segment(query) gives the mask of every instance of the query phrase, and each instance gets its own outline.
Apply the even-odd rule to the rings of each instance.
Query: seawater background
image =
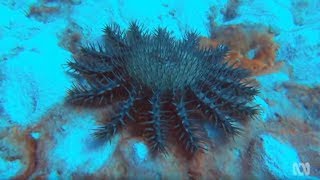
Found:
[[[309,162],[311,167],[309,178],[317,179],[320,175],[320,136],[319,131],[320,105],[319,101],[320,89],[320,0],[273,0],[267,1],[253,0],[233,1],[221,0],[183,1],[115,0],[111,1],[95,0],[62,0],[58,1],[40,0],[21,1],[17,0],[1,0],[0,5],[0,160],[0,179],[45,177],[51,179],[78,177],[130,177],[139,176],[161,178],[202,177],[206,178],[220,176],[228,178],[244,177],[261,178],[294,178],[293,164]],[[64,64],[72,58],[72,52],[80,45],[101,40],[102,30],[106,23],[117,22],[124,30],[132,20],[138,20],[151,30],[159,25],[168,28],[177,38],[181,38],[185,30],[197,30],[203,37],[210,37],[210,29],[212,25],[216,28],[226,25],[254,25],[261,24],[270,29],[274,35],[273,39],[279,46],[275,59],[283,63],[282,68],[255,77],[261,85],[261,92],[255,101],[264,109],[261,116],[246,127],[246,134],[230,142],[220,142],[212,131],[208,129],[208,134],[212,139],[214,146],[210,152],[188,162],[171,154],[165,158],[151,158],[145,143],[139,139],[129,138],[125,131],[114,137],[111,142],[101,146],[92,144],[90,136],[91,129],[95,128],[101,115],[97,110],[82,110],[65,107],[64,100],[73,80],[66,74]]]

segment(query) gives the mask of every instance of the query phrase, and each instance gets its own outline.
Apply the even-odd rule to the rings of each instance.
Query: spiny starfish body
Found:
[[[209,121],[221,128],[228,134],[235,135],[240,131],[239,124],[257,114],[257,108],[250,105],[253,98],[258,92],[256,87],[246,81],[250,75],[248,71],[230,66],[223,61],[227,48],[221,45],[216,48],[199,49],[199,36],[193,32],[187,32],[182,40],[175,40],[165,28],[158,28],[152,33],[142,30],[137,23],[131,23],[127,32],[121,31],[118,25],[108,25],[104,30],[104,44],[97,47],[91,46],[82,49],[80,53],[73,60],[68,63],[69,67],[76,76],[77,84],[69,93],[69,102],[74,104],[89,105],[93,104],[102,106],[109,103],[116,103],[118,108],[111,118],[95,132],[96,138],[109,139],[128,123],[138,125],[143,128],[142,134],[154,152],[167,152],[168,137],[173,138],[180,142],[186,151],[192,153],[206,148],[206,134],[201,125],[201,121]]]

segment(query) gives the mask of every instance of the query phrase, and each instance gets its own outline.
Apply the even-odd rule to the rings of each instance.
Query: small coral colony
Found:
[[[229,136],[237,135],[242,131],[241,124],[257,115],[259,109],[251,102],[259,89],[250,81],[250,71],[228,64],[224,60],[229,48],[220,44],[216,47],[199,48],[200,36],[194,32],[187,32],[181,40],[176,40],[166,28],[158,28],[150,32],[144,29],[136,22],[132,22],[127,31],[121,30],[117,24],[107,25],[104,30],[104,39],[100,45],[83,47],[68,64],[76,82],[74,86],[69,92],[68,102],[72,104],[87,107],[101,107],[111,104],[116,107],[113,114],[104,117],[105,121],[94,133],[95,137],[104,140],[109,140],[125,126],[132,127],[140,132],[140,136],[147,142],[151,151],[157,153],[167,153],[170,146],[173,142],[178,142],[179,146],[188,153],[192,154],[196,152],[208,149],[208,137],[203,124],[208,121],[211,126],[220,128]]]

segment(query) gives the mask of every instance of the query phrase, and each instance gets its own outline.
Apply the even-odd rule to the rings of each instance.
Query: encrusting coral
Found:
[[[1,136],[0,134],[0,139],[2,143],[0,144],[1,152],[2,155],[5,155],[5,159],[9,161],[16,161],[21,162],[25,166],[21,166],[17,172],[17,176],[12,179],[26,179],[31,176],[32,172],[33,174],[36,169],[37,161],[37,143],[35,139],[30,135],[30,130],[22,130],[21,128],[17,127],[11,127],[13,128],[8,128]],[[9,172],[11,167],[14,169],[15,166],[9,166]]]
[[[145,138],[153,152],[167,153],[169,140],[174,139],[181,144],[186,152],[192,154],[200,150],[207,149],[207,136],[204,129],[201,125],[204,121],[208,121],[224,130],[226,134],[231,136],[239,134],[241,128],[240,124],[245,122],[257,114],[257,107],[250,102],[258,92],[257,87],[249,81],[250,72],[244,69],[231,66],[222,62],[228,50],[227,46],[219,45],[215,48],[198,49],[200,38],[195,32],[187,32],[182,40],[175,40],[165,28],[157,28],[152,34],[144,30],[136,23],[132,22],[127,31],[122,31],[117,24],[107,25],[104,30],[104,41],[102,45],[90,46],[82,49],[68,65],[75,78],[77,83],[69,93],[68,102],[75,105],[88,106],[103,106],[110,103],[118,105],[112,118],[106,117],[107,121],[94,133],[98,139],[108,140],[122,128],[128,124],[141,129],[141,136]]]
[[[282,63],[275,60],[275,55],[278,47],[272,40],[273,36],[266,27],[258,25],[228,25],[215,28],[212,29],[212,34],[210,39],[206,38],[201,38],[200,48],[215,47],[219,44],[224,44],[228,46],[231,50],[226,57],[226,61],[237,66],[250,70],[254,75],[258,75],[272,72],[278,70]]]

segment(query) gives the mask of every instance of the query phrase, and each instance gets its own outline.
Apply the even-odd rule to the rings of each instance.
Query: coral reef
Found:
[[[50,6],[43,4],[39,5],[35,5],[31,6],[27,14],[27,17],[34,17],[39,20],[42,21],[46,22],[50,16],[51,15],[55,14],[59,14],[60,12],[60,8],[57,6]]]
[[[69,11],[71,6],[81,3],[81,0],[42,0],[41,2],[35,3],[30,6],[28,11],[26,12],[26,16],[29,17],[33,17],[38,20],[43,22],[47,22],[52,20],[52,18],[58,15],[63,15],[64,12]]]
[[[0,93],[0,179],[227,179],[320,179],[320,140],[319,101],[320,65],[319,0],[271,0],[267,1],[255,0],[162,1],[141,0],[143,1],[103,0],[8,0],[0,2]],[[105,47],[101,30],[105,22],[117,22],[121,28],[127,28],[130,21],[137,19],[147,25],[148,29],[153,29],[159,26],[165,27],[176,39],[182,39],[184,30],[196,30],[202,37],[210,37],[207,42],[217,48],[217,44],[208,33],[211,24],[215,24],[216,28],[233,26],[237,28],[243,24],[242,32],[237,34],[233,43],[241,40],[240,46],[249,47],[248,38],[252,40],[254,30],[259,31],[255,24],[263,24],[261,35],[269,34],[279,47],[276,53],[275,64],[279,59],[285,62],[279,71],[252,77],[260,84],[259,93],[253,102],[260,105],[261,115],[255,120],[246,122],[243,127],[244,133],[233,140],[227,139],[221,129],[213,127],[211,121],[196,121],[207,136],[210,151],[189,156],[181,152],[181,146],[174,141],[179,138],[176,134],[170,134],[166,156],[154,156],[147,141],[142,137],[144,126],[134,122],[125,127],[107,143],[97,142],[92,136],[97,125],[108,123],[113,116],[118,113],[122,103],[115,99],[109,105],[95,105],[88,108],[71,106],[64,103],[67,91],[71,86],[72,79],[63,67],[74,54],[76,58],[84,57],[78,53],[82,45],[91,42],[102,42],[100,46]],[[310,173],[304,173],[302,167],[299,174],[294,174],[292,163],[310,164]],[[252,61],[257,49],[250,49],[240,55]],[[55,7],[58,12],[47,13],[42,7]],[[219,39],[232,39],[221,32]],[[34,15],[29,11],[32,7],[38,8]],[[146,106],[151,107],[148,101]]]
[[[75,53],[81,49],[79,48],[81,43],[82,36],[80,27],[73,23],[71,23],[61,34],[61,40],[59,44],[66,49],[68,49],[70,52]]]
[[[292,0],[291,2],[291,6],[293,17],[294,23],[299,26],[308,25],[315,22],[318,18],[317,13],[320,7],[320,2],[316,0]]]
[[[238,25],[229,25],[213,28],[210,39],[206,38],[202,38],[200,46],[201,48],[210,47],[216,47],[219,43],[225,44],[230,47],[231,51],[227,54],[226,60],[231,64],[237,64],[235,65],[250,70],[253,74],[258,75],[268,73],[278,70],[282,63],[275,60],[275,54],[278,48],[277,44],[272,40],[273,36],[266,27],[259,25],[245,25],[242,24]]]
[[[7,136],[1,135],[0,139],[1,139],[0,147],[1,151],[0,155],[2,156],[6,155],[5,159],[10,162],[20,162],[24,165],[19,166],[17,165],[14,167],[10,167],[18,172],[16,177],[15,175],[15,179],[25,179],[29,177],[35,171],[36,165],[37,142],[36,141],[30,134],[30,130],[23,131],[23,130],[16,127],[12,128],[5,132],[10,135]],[[11,177],[7,177],[5,178],[9,178]],[[21,159],[19,158],[22,157]]]
[[[174,39],[166,29],[160,28],[156,29],[153,34],[149,34],[140,28],[138,23],[132,22],[127,32],[123,32],[118,25],[107,25],[104,30],[104,46],[100,45],[96,48],[93,46],[83,49],[68,65],[76,78],[77,84],[69,93],[68,102],[79,105],[89,106],[93,104],[99,106],[109,103],[117,103],[118,107],[115,114],[100,127],[94,134],[99,138],[108,140],[128,123],[136,125],[136,129],[141,129],[142,135],[149,144],[152,152],[167,152],[167,144],[169,137],[176,137],[176,141],[183,145],[185,151],[192,154],[201,149],[206,149],[206,136],[201,126],[201,121],[209,120],[212,124],[216,124],[225,131],[227,135],[237,135],[240,131],[240,124],[253,117],[257,114],[257,108],[250,102],[258,91],[256,86],[251,84],[248,78],[250,74],[247,70],[230,66],[222,62],[227,50],[225,46],[220,45],[215,48],[199,49],[199,36],[192,32],[186,33],[185,38],[180,41]]]
[[[238,14],[237,11],[237,9],[240,4],[240,0],[228,0],[228,3],[226,8],[223,14],[224,14],[224,20],[227,21],[234,19]]]
[[[320,109],[319,111],[320,103],[320,88],[319,86],[315,87],[308,87],[293,83],[284,83],[284,87],[289,90],[287,90],[287,96],[289,100],[291,100],[296,107],[305,111],[308,120],[312,122],[312,119],[320,119]]]

